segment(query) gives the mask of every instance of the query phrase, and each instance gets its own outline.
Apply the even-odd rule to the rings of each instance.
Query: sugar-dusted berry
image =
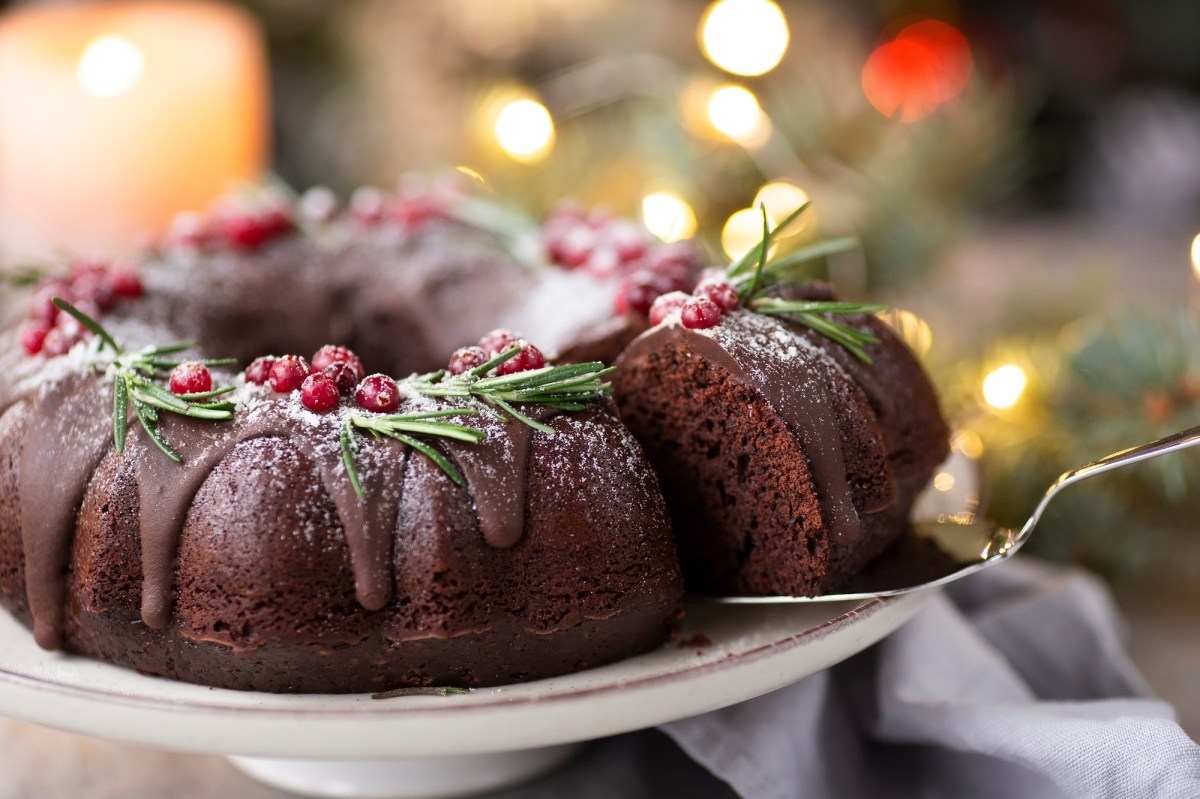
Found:
[[[213,380],[210,370],[202,363],[191,361],[177,365],[171,372],[169,378],[169,387],[172,393],[179,395],[199,394],[213,391]]]
[[[679,313],[685,303],[691,298],[681,291],[672,291],[657,298],[651,306],[649,314],[649,321],[651,325],[661,324],[673,315]]]
[[[475,346],[461,348],[455,351],[449,360],[448,371],[453,375],[463,374],[484,364],[492,357],[481,347]]]
[[[300,389],[304,380],[312,371],[310,364],[303,357],[295,355],[286,355],[276,360],[269,370],[269,383],[274,390],[279,393],[286,393]]]
[[[365,370],[361,361],[356,354],[344,346],[332,345],[327,345],[322,347],[314,354],[311,364],[314,371],[322,371],[332,364],[340,362],[346,364],[354,370],[356,382],[361,380],[365,375]]]
[[[271,370],[277,359],[273,356],[264,356],[256,359],[249,365],[245,371],[245,379],[247,383],[258,385],[263,385],[267,383],[270,377]]]
[[[339,401],[339,392],[338,387],[333,378],[323,372],[314,372],[305,378],[301,386],[301,403],[308,409],[317,412],[326,412],[336,407]]]
[[[356,403],[361,408],[368,411],[379,413],[393,413],[398,409],[400,401],[399,389],[395,381],[386,375],[374,374],[365,378],[358,386],[355,396]]]
[[[714,303],[724,313],[735,310],[739,307],[740,299],[737,291],[729,281],[721,278],[707,278],[698,283],[693,293],[697,297],[706,297]]]
[[[692,297],[684,303],[680,311],[681,322],[684,327],[690,329],[704,329],[713,327],[719,322],[722,315],[721,309],[711,300],[706,297]]]
[[[522,347],[517,354],[500,364],[497,370],[498,374],[505,375],[538,369],[545,366],[545,357],[538,348],[521,338],[516,344]]]

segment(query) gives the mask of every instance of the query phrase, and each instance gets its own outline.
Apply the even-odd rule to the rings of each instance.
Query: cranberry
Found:
[[[117,298],[135,299],[143,296],[144,287],[138,272],[132,268],[116,268],[110,275],[110,280],[113,292]]]
[[[56,320],[60,312],[58,308],[53,304],[52,299],[57,296],[70,301],[73,297],[72,288],[66,283],[59,280],[52,280],[40,286],[33,296],[29,314],[30,318],[52,323]]]
[[[356,382],[361,380],[365,374],[365,370],[361,361],[353,352],[344,346],[330,345],[325,345],[316,352],[312,359],[312,367],[314,371],[322,371],[332,364],[340,362],[348,365],[354,370]]]
[[[636,223],[628,219],[619,219],[611,222],[607,228],[608,237],[623,264],[641,258],[646,252],[648,243],[646,235]]]
[[[561,233],[550,238],[547,243],[549,257],[554,262],[568,269],[573,269],[581,267],[588,262],[597,244],[597,232],[585,225],[580,224],[569,227]]]
[[[245,371],[245,379],[247,383],[258,385],[263,385],[267,383],[270,377],[270,372],[277,359],[273,356],[262,356],[253,361]]]
[[[350,396],[357,386],[361,377],[347,362],[337,361],[327,366],[320,372],[333,380],[340,394]]]
[[[616,249],[608,244],[602,244],[595,247],[591,252],[586,261],[586,269],[593,275],[601,279],[609,277],[615,274],[621,266],[621,259]]]
[[[391,413],[397,410],[400,402],[399,389],[395,381],[386,375],[376,374],[366,377],[359,385],[355,396],[356,404],[365,410],[380,413]]]
[[[636,313],[644,316],[648,314],[655,300],[660,296],[670,290],[671,286],[659,276],[643,269],[628,276],[622,280],[614,300],[614,310],[620,314]]]
[[[55,323],[57,328],[63,331],[66,336],[74,341],[81,340],[89,331],[78,319],[67,313],[60,313]],[[94,320],[99,319],[101,312],[95,302],[87,299],[81,299],[73,303],[78,311]]]
[[[451,375],[458,375],[467,372],[484,364],[492,357],[481,347],[477,346],[471,346],[458,349],[452,355],[447,368]]]
[[[41,352],[47,335],[52,329],[50,324],[43,320],[31,320],[23,326],[20,337],[21,344],[25,352],[31,356]]]
[[[271,238],[271,230],[268,224],[264,224],[262,218],[248,214],[231,214],[222,217],[220,222],[221,234],[228,245],[238,250],[257,250]]]
[[[210,371],[205,365],[194,361],[181,363],[170,372],[169,387],[172,393],[179,395],[200,394],[212,391],[213,387],[213,379]]]
[[[356,190],[351,197],[350,202],[351,212],[356,220],[364,225],[375,225],[382,221],[388,204],[388,196],[380,190],[368,187],[363,187]]]
[[[523,347],[517,354],[500,364],[497,370],[498,374],[505,375],[539,369],[545,366],[545,358],[539,349],[521,338],[517,343]]]
[[[86,275],[98,275],[103,276],[108,274],[109,270],[109,264],[103,259],[96,257],[86,257],[78,260],[72,265],[71,272],[71,278],[72,282]]]
[[[298,209],[300,214],[307,219],[325,223],[332,221],[337,213],[338,201],[336,196],[329,188],[318,186],[309,189],[302,194],[298,203]]]
[[[172,219],[167,237],[168,245],[194,249],[201,249],[212,240],[214,233],[211,223],[199,213],[189,211],[179,213]]]
[[[314,372],[304,379],[301,388],[301,402],[308,409],[317,412],[326,412],[336,407],[339,401],[339,387],[333,378],[323,372]]]
[[[88,300],[92,302],[102,311],[111,310],[116,301],[116,297],[111,280],[107,272],[90,271],[77,274],[72,280],[71,284],[74,296],[79,300]]]
[[[42,349],[42,354],[48,357],[54,357],[62,355],[68,352],[80,339],[71,335],[60,328],[56,327],[48,331],[44,339]]]
[[[665,321],[671,316],[679,312],[682,308],[691,298],[681,291],[672,291],[657,298],[653,303],[649,312],[649,320],[651,325],[658,325]]]
[[[721,309],[711,300],[706,297],[693,297],[683,305],[680,314],[681,322],[686,329],[704,329],[713,327],[719,322],[722,315]]]
[[[312,371],[310,364],[302,357],[294,355],[286,355],[276,360],[269,370],[269,381],[272,388],[279,393],[288,393],[300,388],[304,380]]]
[[[731,283],[723,279],[708,278],[699,282],[693,293],[696,297],[706,297],[714,303],[723,312],[729,312],[735,310],[739,307],[739,295]]]
[[[520,338],[506,329],[501,328],[493,330],[481,338],[479,345],[488,356],[494,356],[515,347]]]
[[[441,215],[441,211],[430,198],[421,197],[399,198],[391,209],[391,217],[405,227],[412,227],[433,219]]]

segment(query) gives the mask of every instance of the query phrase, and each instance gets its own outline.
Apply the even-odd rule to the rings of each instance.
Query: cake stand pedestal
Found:
[[[244,773],[267,785],[299,795],[337,799],[426,799],[430,797],[459,797],[507,787],[547,774],[565,763],[582,749],[583,744],[570,744],[535,749],[478,755],[367,761],[332,760],[326,761],[244,757],[233,756],[228,759]]]

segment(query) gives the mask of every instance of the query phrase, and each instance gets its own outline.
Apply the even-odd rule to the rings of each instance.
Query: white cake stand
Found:
[[[379,700],[363,695],[279,695],[211,689],[152,677],[86,659],[42,652],[28,632],[5,614],[0,614],[0,715],[90,736],[185,752],[227,755],[241,770],[266,783],[295,793],[328,797],[416,797],[464,795],[516,783],[548,771],[571,756],[580,742],[645,728],[714,710],[781,688],[859,652],[908,620],[929,595],[925,593],[889,599],[826,605],[735,606],[689,605],[681,641],[635,658],[564,677],[449,696],[408,696]]]

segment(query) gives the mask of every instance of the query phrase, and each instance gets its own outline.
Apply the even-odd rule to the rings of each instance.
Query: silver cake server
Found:
[[[948,584],[1010,558],[1024,545],[1037,525],[1050,501],[1065,487],[1094,476],[1128,465],[1187,448],[1200,443],[1200,425],[1154,441],[1114,453],[1063,474],[1049,487],[1030,517],[1019,530],[1003,528],[979,519],[971,512],[939,516],[936,520],[915,523],[916,538],[932,541],[943,554],[958,557],[957,561],[942,568],[940,572],[916,582],[901,584],[885,573],[874,575],[869,573],[851,585],[850,590],[812,597],[794,596],[722,596],[688,595],[693,601],[738,604],[803,603],[853,601],[906,594]]]

